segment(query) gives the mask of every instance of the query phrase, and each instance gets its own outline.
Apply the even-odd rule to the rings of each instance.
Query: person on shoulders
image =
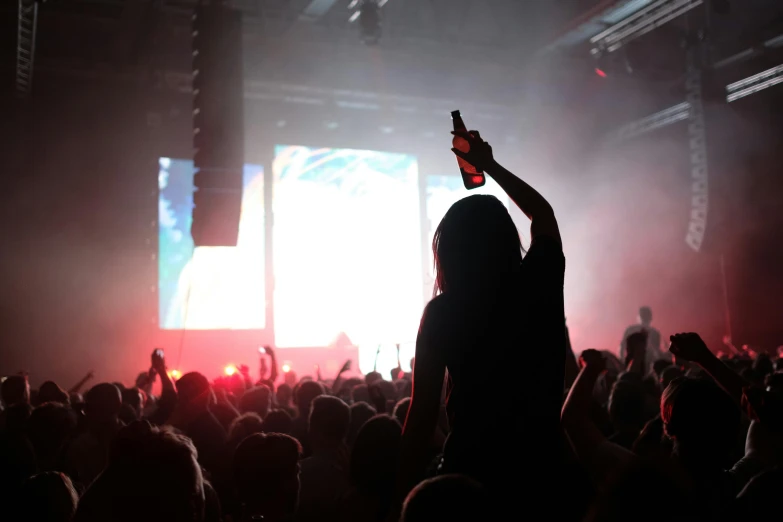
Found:
[[[565,262],[559,229],[553,208],[540,193],[496,162],[491,148],[476,131],[467,132],[455,131],[455,135],[467,141],[470,147],[467,153],[452,149],[455,154],[493,178],[531,221],[531,246],[524,258],[520,235],[506,207],[494,196],[473,195],[456,202],[445,215],[434,234],[433,249],[436,270],[435,297],[426,307],[417,337],[411,401],[404,426],[397,493],[401,499],[421,478],[427,466],[441,407],[445,380],[450,432],[443,451],[442,473],[463,474],[485,485],[496,500],[520,499],[516,491],[524,490],[529,499],[551,490],[558,474],[557,458],[562,450],[559,413],[563,397],[566,345],[563,293]],[[523,385],[511,379],[501,382],[498,391],[503,400],[488,405],[475,390],[497,387],[495,367],[508,368],[535,367]],[[498,432],[511,436],[524,451],[515,454],[498,455]],[[523,488],[509,477],[508,470],[525,469],[525,475],[536,477]],[[508,409],[516,409],[513,421],[509,423]]]

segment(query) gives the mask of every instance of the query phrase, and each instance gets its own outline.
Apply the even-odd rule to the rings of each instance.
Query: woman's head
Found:
[[[448,290],[491,286],[504,281],[519,268],[522,258],[522,250],[519,234],[505,206],[495,196],[481,195],[473,195],[456,202],[448,211],[437,228],[433,241],[433,248],[436,276],[436,293]]]

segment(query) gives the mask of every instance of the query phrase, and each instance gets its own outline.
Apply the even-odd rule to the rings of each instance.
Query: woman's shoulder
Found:
[[[555,258],[557,259],[564,258],[562,243],[559,239],[550,236],[540,235],[533,239],[524,260],[540,258]]]
[[[550,280],[553,278],[562,280],[565,269],[565,257],[562,248],[562,244],[556,239],[549,236],[539,236],[534,239],[529,250],[523,259],[522,265],[526,278],[526,282],[530,283],[531,274],[537,274],[532,282],[540,282],[539,276],[544,275],[544,280]]]
[[[449,316],[451,311],[454,310],[454,301],[448,294],[439,294],[432,299],[426,306],[422,315],[421,326],[430,325],[437,325],[442,323]]]
[[[471,307],[479,306],[476,301],[475,296],[462,296],[458,294],[448,292],[435,296],[426,306],[423,315],[423,321],[438,323],[445,321],[450,323],[463,319],[465,315]]]
[[[465,306],[461,305],[459,300],[456,296],[446,293],[437,296],[430,301],[425,308],[420,325],[420,334],[429,335],[434,335],[441,340],[447,340],[454,343],[459,337],[465,324]]]

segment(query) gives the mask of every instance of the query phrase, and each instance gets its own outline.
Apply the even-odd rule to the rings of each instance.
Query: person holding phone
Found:
[[[436,230],[432,246],[436,271],[435,296],[424,311],[416,344],[412,399],[404,427],[399,475],[399,494],[404,495],[422,476],[439,414],[444,379],[448,379],[447,411],[449,415],[450,433],[444,447],[441,472],[466,474],[484,484],[500,504],[514,500],[517,506],[551,491],[557,479],[557,462],[561,451],[560,410],[563,396],[566,341],[563,289],[565,264],[558,224],[552,206],[537,191],[496,162],[491,148],[476,131],[454,133],[469,143],[469,152],[451,149],[459,157],[493,178],[531,221],[531,246],[524,256],[519,233],[505,206],[494,196],[472,195],[451,206]],[[499,376],[497,367],[525,372],[520,380]],[[476,389],[492,390],[498,399],[489,403]],[[507,439],[514,441],[514,451],[499,450]]]

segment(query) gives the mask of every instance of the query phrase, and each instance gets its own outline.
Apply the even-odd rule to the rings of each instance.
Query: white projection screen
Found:
[[[422,310],[421,231],[417,160],[412,155],[364,150],[317,148],[281,145],[276,147],[273,169],[275,338],[280,347],[330,346],[342,333],[359,348],[362,370],[370,369],[378,345],[393,347],[396,343],[409,343],[414,341]]]

